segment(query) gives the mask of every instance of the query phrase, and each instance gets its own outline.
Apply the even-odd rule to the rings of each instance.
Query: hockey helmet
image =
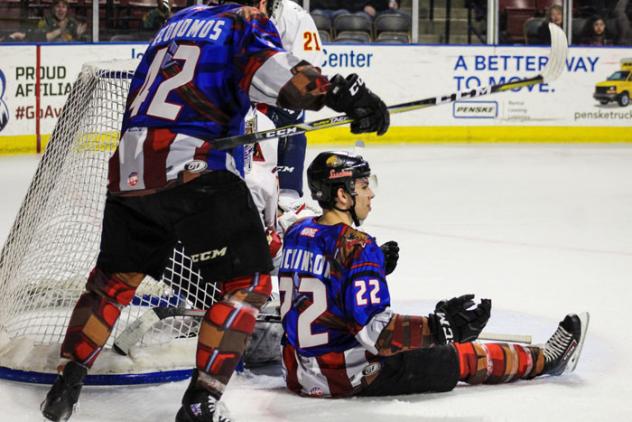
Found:
[[[328,209],[334,208],[336,192],[339,187],[343,187],[351,196],[355,196],[355,180],[359,178],[368,177],[371,175],[371,170],[368,162],[361,157],[360,155],[343,151],[337,151],[335,152],[322,152],[313,160],[307,170],[308,185],[310,189],[313,199],[317,200],[321,207]]]
[[[276,10],[281,8],[282,0],[267,0],[266,11],[268,16],[271,17]],[[235,3],[242,4],[247,6],[258,7],[260,0],[218,0],[217,3],[222,4],[229,2]]]

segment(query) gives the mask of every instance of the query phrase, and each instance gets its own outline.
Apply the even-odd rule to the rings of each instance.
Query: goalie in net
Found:
[[[240,146],[227,151],[213,150],[212,140],[223,136],[240,134],[251,101],[276,105],[284,108],[317,110],[325,106],[352,116],[352,132],[387,132],[390,117],[384,103],[366,87],[357,76],[326,78],[317,68],[283,51],[277,31],[266,16],[265,1],[240,1],[257,7],[247,7],[233,3],[213,7],[194,6],[173,16],[154,37],[133,77],[123,119],[119,144],[109,163],[108,185],[99,256],[86,284],[86,290],[76,303],[61,349],[60,374],[42,404],[43,415],[50,420],[68,419],[78,398],[84,378],[104,347],[123,308],[129,304],[145,275],[159,279],[175,243],[180,241],[206,281],[219,282],[222,298],[209,308],[200,326],[194,373],[176,417],[177,421],[230,421],[219,400],[242,354],[259,310],[271,293],[270,272],[272,265],[262,224],[243,179],[244,149]]]

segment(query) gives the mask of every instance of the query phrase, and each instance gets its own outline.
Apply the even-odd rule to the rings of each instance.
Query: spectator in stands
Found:
[[[67,0],[54,0],[51,6],[51,11],[44,16],[38,23],[38,30],[33,33],[32,37],[29,37],[27,33],[19,33],[22,39],[31,38],[36,41],[42,40],[51,42],[86,41],[87,24],[79,22],[72,16],[69,15],[69,5]]]
[[[333,21],[337,15],[344,14],[350,13],[347,7],[347,2],[339,0],[314,0],[310,2],[311,6],[311,11],[314,13],[321,14],[329,17]]]
[[[548,23],[553,23],[559,27],[563,27],[563,9],[561,5],[554,4],[548,8],[546,15],[547,19],[543,22],[538,31],[538,36],[541,43],[547,45],[551,43],[550,31],[548,27]]]
[[[74,17],[69,15],[69,5],[67,0],[54,0],[52,4],[51,13],[47,14],[39,21],[38,26],[39,30],[45,34],[46,41],[53,42],[78,41],[86,40],[84,36],[87,29],[87,24],[78,22]]]
[[[328,16],[333,20],[337,15],[350,13],[368,16],[372,20],[378,14],[382,12],[387,12],[391,13],[399,9],[399,4],[398,0],[351,0],[347,1],[325,0],[313,0],[311,3],[311,11]]]
[[[143,29],[148,30],[156,30],[160,28],[164,23],[171,15],[171,7],[168,0],[156,0],[157,7],[148,12],[143,18]]]
[[[579,44],[585,45],[598,46],[604,46],[613,44],[613,40],[607,37],[606,27],[606,23],[604,19],[600,16],[593,16],[589,21],[586,26],[584,30],[584,35]]]
[[[366,3],[363,8],[363,11],[371,17],[374,18],[379,14],[384,13],[393,13],[399,11],[399,2],[396,0],[373,0]]]

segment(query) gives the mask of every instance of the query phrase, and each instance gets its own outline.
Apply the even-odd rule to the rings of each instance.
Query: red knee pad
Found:
[[[206,312],[205,319],[215,326],[220,328],[224,331],[233,330],[245,333],[250,334],[254,331],[254,327],[256,320],[255,310],[248,305],[239,307],[227,302],[223,301],[215,304]]]
[[[255,274],[243,277],[240,277],[224,282],[222,288],[222,295],[224,296],[235,292],[239,290],[243,290],[252,293],[261,295],[267,298],[272,294],[272,283],[270,275],[267,273],[255,273]]]
[[[118,273],[110,274],[103,271],[97,267],[93,269],[88,279],[86,286],[87,290],[101,295],[122,306],[126,306],[130,303],[134,296],[136,289],[144,277],[142,273]]]

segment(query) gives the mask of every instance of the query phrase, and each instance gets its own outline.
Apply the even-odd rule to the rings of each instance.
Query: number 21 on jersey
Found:
[[[315,32],[304,32],[303,39],[304,37],[304,51],[320,51],[321,49],[319,38],[318,34]]]

